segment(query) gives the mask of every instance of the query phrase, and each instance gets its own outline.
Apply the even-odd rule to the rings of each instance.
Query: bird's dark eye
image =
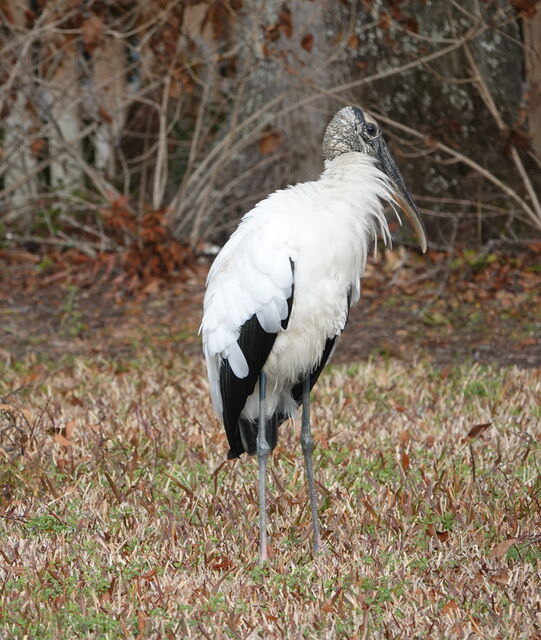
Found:
[[[365,127],[365,131],[369,136],[373,137],[378,133],[378,129],[376,125],[372,123],[366,123]]]

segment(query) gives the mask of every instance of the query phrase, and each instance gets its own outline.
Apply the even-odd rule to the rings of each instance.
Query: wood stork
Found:
[[[349,309],[360,298],[360,283],[370,245],[379,230],[385,241],[391,240],[384,212],[384,203],[399,204],[410,221],[419,239],[422,250],[426,251],[426,235],[422,220],[376,122],[356,106],[348,106],[337,112],[328,125],[323,140],[324,171],[318,180],[299,184],[274,192],[248,212],[216,258],[208,274],[201,331],[213,405],[224,425],[230,447],[228,458],[236,458],[244,452],[257,453],[259,467],[260,561],[267,559],[265,479],[267,457],[277,444],[279,425],[303,405],[301,435],[312,520],[315,552],[320,549],[320,536],[312,458],[313,445],[309,415],[310,391],[331,356],[348,317]]]

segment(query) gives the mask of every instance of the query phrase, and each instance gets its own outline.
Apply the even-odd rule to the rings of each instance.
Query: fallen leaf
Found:
[[[537,4],[538,0],[510,0],[510,4],[525,17],[530,18],[534,17],[537,11]]]
[[[66,438],[68,441],[72,439],[72,437],[75,427],[75,420],[70,420],[66,425],[64,429],[64,434]]]
[[[103,29],[103,22],[100,17],[92,13],[88,19],[84,21],[81,27],[83,43],[87,52],[91,53],[95,50],[99,43]]]
[[[138,629],[140,636],[143,636],[146,626],[146,621],[148,617],[143,611],[139,610],[137,614],[137,621]]]
[[[220,571],[232,569],[235,565],[228,557],[223,556],[216,557],[214,562],[209,565],[211,569]]]
[[[145,573],[140,576],[142,579],[149,580],[157,574],[157,569],[153,568],[155,569],[150,569],[149,571]]]
[[[314,44],[314,38],[312,34],[308,33],[303,36],[301,40],[301,44],[302,48],[309,52],[311,52]]]
[[[429,524],[425,531],[428,536],[434,537],[438,539],[439,541],[444,542],[448,540],[449,536],[449,531],[440,531],[436,530],[434,524]]]
[[[447,325],[451,326],[449,319],[441,312],[436,311],[432,313],[427,312],[421,317],[421,321],[425,324],[432,326]]]
[[[212,32],[214,40],[219,40],[223,37],[224,31],[224,27],[226,26],[229,19],[230,14],[224,2],[213,2],[210,3],[200,27],[202,34],[208,24],[210,24],[212,28]]]
[[[494,546],[490,553],[490,558],[497,560],[501,560],[506,554],[510,547],[518,542],[518,538],[511,538],[501,542]]]
[[[364,505],[371,515],[377,520],[379,520],[379,516],[378,515],[368,500],[369,499],[364,499],[363,502]]]
[[[258,146],[260,153],[265,155],[274,153],[277,149],[281,146],[283,138],[281,133],[277,131],[270,131],[261,137],[259,141]]]
[[[153,294],[159,291],[161,286],[163,282],[162,280],[158,278],[153,278],[148,284],[143,287],[142,291],[146,294],[148,295]]]
[[[169,89],[169,96],[173,98],[178,98],[181,96],[182,90],[182,86],[180,82],[176,80],[173,79],[170,84]]]
[[[378,26],[382,31],[387,30],[388,30],[392,22],[392,20],[391,16],[387,13],[381,13],[379,19]]]
[[[281,32],[289,39],[291,38],[293,29],[292,26],[292,15],[290,10],[284,2],[278,16],[278,27]]]
[[[353,49],[357,49],[359,46],[359,38],[357,34],[353,33],[349,36],[348,41],[348,46]]]
[[[107,123],[110,124],[112,123],[113,119],[111,115],[102,105],[98,106],[98,116],[102,121]]]
[[[38,139],[33,140],[30,146],[32,152],[37,155],[38,154],[42,151],[45,145],[44,139],[40,138],[36,138]]]
[[[472,439],[478,437],[488,429],[493,423],[489,422],[475,425],[471,428],[466,436],[462,440],[463,442],[468,439]]]
[[[458,606],[455,600],[450,600],[442,607],[441,612],[443,614],[449,614],[454,611],[458,609]]]
[[[506,570],[501,570],[494,573],[489,577],[490,581],[496,584],[505,585],[509,582],[509,572]]]
[[[61,434],[58,433],[53,436],[53,438],[57,443],[66,448],[72,446],[72,444],[66,437]]]
[[[410,462],[409,455],[404,451],[402,451],[401,456],[401,464],[402,468],[405,472],[409,470],[410,466]]]

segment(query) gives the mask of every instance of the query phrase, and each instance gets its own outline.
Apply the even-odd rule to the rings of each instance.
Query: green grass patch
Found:
[[[539,601],[541,462],[539,420],[540,372],[468,364],[441,369],[425,361],[412,363],[391,358],[328,368],[314,390],[312,410],[324,551],[313,558],[298,424],[284,423],[268,475],[271,557],[263,567],[257,563],[257,469],[255,459],[226,462],[227,443],[210,404],[202,361],[146,352],[128,361],[70,357],[54,362],[32,358],[0,368],[0,393],[5,403],[0,414],[1,550],[0,638],[227,638],[250,637],[283,638],[422,637],[461,638],[467,635],[525,637],[536,624],[534,604]]]

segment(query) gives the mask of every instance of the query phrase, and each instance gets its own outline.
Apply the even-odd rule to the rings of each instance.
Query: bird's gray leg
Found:
[[[266,512],[266,487],[265,482],[267,457],[270,451],[270,447],[267,441],[266,432],[266,375],[262,370],[259,376],[259,422],[257,440],[257,453],[259,469],[259,523],[260,533],[259,556],[260,562],[264,562],[267,558],[267,532],[266,527],[267,523]]]
[[[301,442],[305,463],[310,505],[314,539],[314,551],[319,552],[321,544],[320,533],[320,528],[317,509],[317,496],[314,477],[312,454],[314,447],[311,431],[310,422],[310,375],[308,375],[303,382],[302,403],[303,403],[301,437]]]

